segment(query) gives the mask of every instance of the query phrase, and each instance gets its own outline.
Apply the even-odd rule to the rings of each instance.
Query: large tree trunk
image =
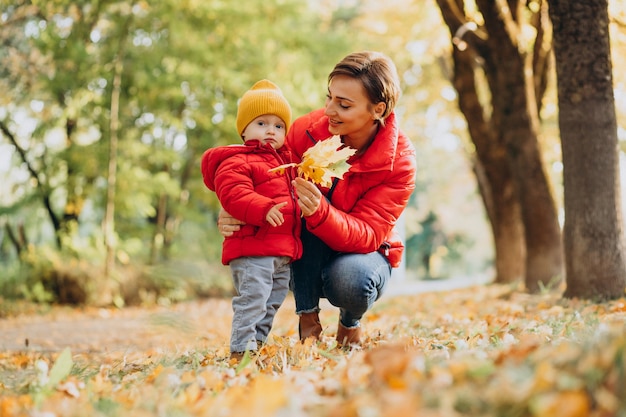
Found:
[[[460,110],[466,117],[469,132],[475,146],[476,153],[473,164],[480,192],[492,230],[495,252],[495,283],[509,283],[521,280],[524,276],[525,245],[519,203],[514,188],[512,176],[508,164],[504,146],[494,135],[485,117],[484,110],[478,98],[476,79],[475,57],[471,54],[461,52],[456,49],[452,51],[455,65],[453,84],[458,93]]]
[[[567,284],[566,297],[574,297],[606,299],[624,296],[626,285],[626,264],[624,256],[623,233],[621,210],[617,130],[613,90],[612,71],[608,22],[608,0],[587,0],[583,2],[572,2],[568,0],[551,0],[550,13],[554,28],[554,43],[558,84],[559,122],[563,155],[565,211],[564,236],[566,280]]]
[[[532,61],[532,55],[524,51],[525,45],[521,44],[519,31],[524,23],[519,1],[508,1],[508,11],[492,0],[478,0],[477,4],[484,18],[488,36],[486,41],[492,60],[486,60],[486,71],[492,95],[493,116],[493,127],[503,139],[520,204],[526,247],[525,285],[528,291],[537,292],[543,287],[553,286],[559,282],[562,277],[562,259],[561,236],[556,207],[544,168],[538,142],[538,130],[539,120],[536,103]]]
[[[534,71],[546,71],[546,57],[550,51],[545,49],[545,42],[539,42],[532,51],[525,51],[519,33],[524,24],[519,1],[507,1],[507,8],[492,0],[480,0],[476,2],[483,17],[484,25],[480,27],[464,14],[463,0],[438,0],[442,15],[451,32],[452,42],[458,50],[453,53],[455,61],[455,87],[459,95],[460,107],[466,118],[472,140],[476,148],[476,154],[484,171],[484,181],[478,176],[481,191],[492,226],[496,248],[498,281],[506,281],[523,272],[527,290],[531,292],[556,284],[562,275],[562,257],[561,236],[556,207],[544,168],[538,143],[538,104],[545,89],[545,73],[535,74]],[[472,86],[481,75],[486,79],[489,100],[479,100],[477,86]],[[543,40],[543,28],[539,26],[537,39]],[[534,25],[542,25],[545,21],[535,16]]]

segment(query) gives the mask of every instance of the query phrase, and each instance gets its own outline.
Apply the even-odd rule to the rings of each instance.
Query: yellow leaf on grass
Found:
[[[406,386],[406,373],[415,355],[409,352],[401,345],[383,345],[371,350],[366,353],[365,361],[372,369],[371,378],[373,384],[383,384],[393,389],[404,389]]]
[[[534,382],[534,391],[537,392],[546,391],[555,385],[558,376],[557,371],[552,364],[546,361],[542,361],[536,368]]]
[[[18,367],[19,368],[26,368],[27,366],[31,361],[31,357],[27,354],[22,352],[19,352],[9,358],[12,360],[14,366]]]
[[[18,396],[4,396],[0,397],[0,416],[10,416],[27,415],[23,414],[24,410],[32,407],[33,403],[31,398],[27,395],[20,395]]]
[[[583,391],[565,391],[563,392],[549,393],[540,396],[531,401],[530,409],[533,416],[540,417],[552,417],[556,416],[563,417],[585,417],[589,415],[590,409],[590,401],[588,395]]]
[[[285,382],[268,376],[260,376],[252,380],[247,386],[235,386],[226,393],[227,401],[226,405],[229,411],[229,416],[244,417],[253,415],[262,416],[270,416],[277,415],[280,409],[286,407],[288,403],[287,393],[289,389]]]
[[[164,369],[163,365],[162,364],[158,364],[152,371],[149,375],[146,376],[146,382],[149,383],[153,383],[163,371]]]

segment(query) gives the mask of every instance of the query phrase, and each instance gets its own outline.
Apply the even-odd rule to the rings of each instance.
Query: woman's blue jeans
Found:
[[[386,258],[380,252],[373,252],[365,254],[347,253],[341,253],[334,251],[318,238],[306,229],[304,222],[302,232],[303,254],[302,258],[292,264],[291,287],[294,294],[297,314],[320,311],[319,304],[320,298],[327,298],[330,303],[340,309],[340,323],[346,327],[353,327],[358,325],[360,320],[365,313],[382,294],[391,276],[391,267]]]

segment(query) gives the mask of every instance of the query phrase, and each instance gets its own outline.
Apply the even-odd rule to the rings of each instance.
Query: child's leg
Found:
[[[265,343],[270,331],[277,311],[287,296],[289,289],[289,282],[291,274],[291,265],[288,257],[276,257],[274,263],[275,267],[274,272],[272,289],[266,303],[266,313],[262,320],[257,324],[256,331],[256,340]]]
[[[231,261],[230,266],[236,293],[232,300],[233,316],[230,346],[231,352],[240,352],[257,349],[256,338],[256,325],[266,316],[266,301],[270,295],[273,283],[272,276],[274,268],[273,257],[244,257]]]

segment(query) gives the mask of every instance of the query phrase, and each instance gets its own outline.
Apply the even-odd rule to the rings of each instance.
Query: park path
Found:
[[[53,308],[51,312],[39,315],[29,315],[0,319],[0,352],[30,351],[57,352],[69,347],[74,352],[94,353],[121,352],[142,352],[160,348],[181,348],[198,343],[227,346],[232,315],[230,299],[209,298],[163,307],[130,307],[122,309],[87,308],[80,309],[67,307]],[[485,283],[484,277],[423,281],[407,279],[392,281],[383,298],[387,298],[426,292],[450,290]],[[295,337],[298,321],[293,313],[295,306],[291,294],[276,316],[274,328],[278,334]],[[328,320],[336,320],[336,308],[327,303],[322,303],[322,312]]]

